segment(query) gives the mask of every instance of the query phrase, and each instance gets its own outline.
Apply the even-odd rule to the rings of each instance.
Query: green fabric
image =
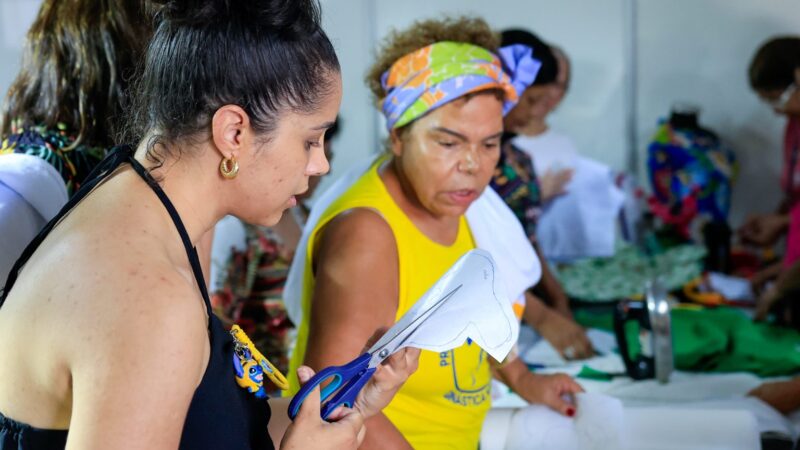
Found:
[[[613,320],[613,311],[607,311],[600,312],[584,309],[577,309],[573,313],[575,320],[584,327],[598,329],[614,333]]]
[[[773,376],[788,375],[800,372],[800,333],[795,330],[762,323],[754,323],[737,309],[721,307],[713,309],[675,309],[671,313],[675,367],[679,370],[709,372],[750,372],[760,376]],[[579,310],[575,315],[576,320],[584,326],[598,328],[613,332],[613,313],[593,313]],[[638,345],[638,327],[628,325],[626,329],[626,336],[634,354]]]
[[[605,372],[594,369],[584,364],[581,370],[577,375],[577,379],[578,378],[588,379],[598,381],[610,381],[613,379],[613,375]]]
[[[667,249],[651,258],[629,245],[620,245],[613,257],[585,259],[559,269],[557,275],[567,294],[572,298],[587,302],[607,302],[642,294],[646,284],[656,273],[667,290],[679,289],[688,282],[702,274],[702,263],[706,253],[704,247],[693,245],[681,245]]]

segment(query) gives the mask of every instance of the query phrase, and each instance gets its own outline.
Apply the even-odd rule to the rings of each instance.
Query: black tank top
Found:
[[[130,163],[143,180],[152,188],[170,215],[181,237],[197,283],[202,294],[209,318],[210,357],[206,371],[192,398],[182,433],[180,448],[188,450],[219,449],[274,449],[266,428],[271,414],[266,399],[259,399],[238,386],[235,380],[233,339],[213,313],[198,257],[176,210],[158,184],[141,164],[133,158],[131,147],[122,146],[114,149],[104,161],[95,169],[81,188],[28,246],[12,269],[0,299],[0,308],[15,283],[19,271],[57,223],[97,185],[123,163]],[[63,449],[66,444],[68,430],[54,430],[40,429],[11,419],[0,414],[0,450]]]

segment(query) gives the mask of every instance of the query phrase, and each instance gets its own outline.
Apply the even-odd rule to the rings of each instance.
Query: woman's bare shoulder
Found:
[[[174,264],[159,247],[145,244],[146,239],[134,239],[127,245],[110,243],[94,246],[78,238],[65,240],[47,248],[24,268],[2,311],[15,316],[22,324],[37,316],[39,326],[58,329],[66,344],[74,340],[74,344],[100,346],[106,343],[124,342],[128,345],[137,345],[136,335],[151,331],[158,333],[161,326],[204,330],[207,323],[206,310],[199,290],[193,278],[186,275],[187,268]]]
[[[341,213],[329,221],[320,231],[318,241],[322,247],[332,245],[359,250],[365,248],[379,250],[394,250],[396,246],[394,234],[391,227],[384,217],[377,211],[367,208],[355,208]]]
[[[395,238],[391,227],[377,212],[367,209],[354,209],[341,214],[326,225],[318,239],[318,245],[314,253],[314,268],[316,280],[315,299],[319,297],[353,298],[352,289],[357,287],[361,292],[384,292],[390,297],[397,298],[391,293],[396,291],[398,279],[398,253]]]
[[[109,405],[136,403],[143,392],[159,392],[167,384],[176,395],[162,402],[181,409],[201,379],[208,361],[209,347],[206,310],[197,287],[164,259],[156,258],[144,259],[133,254],[126,258],[84,259],[94,253],[66,256],[55,250],[39,256],[35,265],[25,268],[0,312],[0,350],[16,368],[14,372],[5,374],[11,385],[28,383],[32,388],[26,393],[0,393],[21,402],[37,401],[41,403],[52,402],[54,409],[59,410],[69,403],[87,405],[101,416],[114,417]],[[68,415],[44,425],[61,425],[71,422]],[[25,348],[25,363],[20,365],[22,356],[17,348]],[[143,408],[151,412],[150,406],[142,404]],[[165,381],[173,371],[175,376]],[[66,385],[59,380],[71,380]]]

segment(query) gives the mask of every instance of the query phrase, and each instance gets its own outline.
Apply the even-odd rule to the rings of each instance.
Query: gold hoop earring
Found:
[[[231,158],[223,158],[220,164],[219,169],[222,176],[227,179],[232,179],[236,177],[238,173],[239,169],[239,165],[234,156],[229,157]]]

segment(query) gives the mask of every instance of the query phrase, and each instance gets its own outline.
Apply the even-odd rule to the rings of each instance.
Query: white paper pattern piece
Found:
[[[542,251],[547,259],[559,262],[567,262],[586,257],[609,257],[614,255],[616,230],[619,213],[624,201],[624,194],[613,182],[610,168],[600,163],[580,156],[576,161],[574,177],[567,186],[567,193],[554,199],[545,209],[537,225],[537,236]]]
[[[403,347],[412,347],[439,352],[447,351],[460,346],[469,338],[495,359],[500,362],[506,357],[517,340],[519,332],[519,323],[514,314],[503,283],[496,272],[494,261],[488,252],[481,250],[472,250],[460,258],[415,304],[395,325],[402,328],[404,323],[410,323],[423,312],[434,306],[437,308],[409,337]],[[436,303],[457,287],[455,294],[441,304]]]
[[[549,171],[557,171],[575,168],[576,160],[580,157],[579,153],[572,140],[568,136],[551,128],[541,134],[536,136],[528,136],[520,135],[515,137],[512,141],[514,145],[527,153],[532,159],[533,164],[537,177],[542,177]]]
[[[755,297],[750,283],[747,279],[714,272],[708,274],[708,279],[712,289],[721,294],[727,299],[733,301],[744,301],[753,300]]]
[[[576,395],[576,417],[572,419],[562,415],[543,405],[532,405],[518,411],[511,420],[510,431],[506,440],[505,448],[511,450],[523,449],[540,450],[583,450],[618,449],[624,447],[623,420],[624,415],[622,403],[615,398],[600,394],[583,393]]]
[[[579,370],[583,365],[587,365],[597,370],[606,371],[609,367],[613,367],[612,373],[624,371],[624,364],[620,356],[614,352],[617,348],[616,338],[613,333],[597,329],[588,329],[586,333],[593,347],[598,354],[591,358],[577,361],[566,361],[547,340],[539,336],[536,342],[525,349],[521,356],[525,363],[530,364],[542,365],[546,367],[555,367],[562,368],[572,364]],[[523,348],[522,342],[519,348]]]
[[[520,299],[523,306],[525,301],[525,292],[539,282],[542,270],[540,261],[525,233],[520,222],[504,201],[491,187],[487,187],[484,192],[469,208],[466,213],[466,218],[478,248],[485,250],[492,254],[501,277],[505,282],[507,292],[513,300]]]

